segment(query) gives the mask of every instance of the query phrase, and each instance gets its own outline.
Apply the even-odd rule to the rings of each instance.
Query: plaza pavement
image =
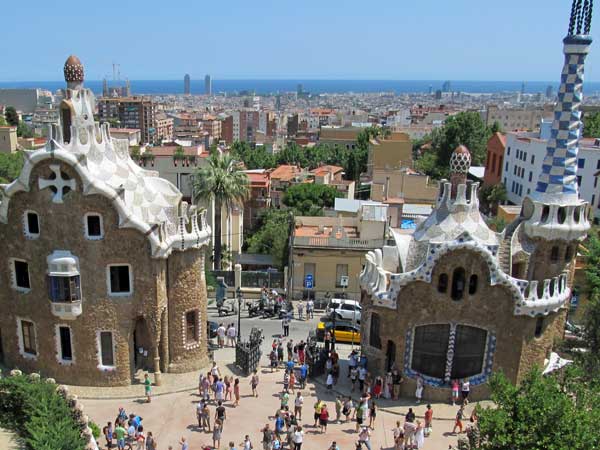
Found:
[[[82,387],[72,386],[69,390],[83,400],[86,414],[102,428],[109,420],[113,422],[120,406],[143,417],[143,423],[146,431],[152,431],[159,444],[158,450],[166,450],[170,444],[174,450],[178,450],[180,437],[185,436],[190,444],[190,450],[202,449],[206,445],[212,445],[212,434],[198,430],[195,411],[198,400],[198,372],[183,374],[163,374],[161,386],[153,386],[153,401],[149,404],[144,402],[141,380],[130,386],[110,388]],[[263,354],[260,370],[259,399],[252,398],[248,377],[242,377],[234,364],[235,352],[233,348],[216,349],[214,355],[223,375],[233,375],[240,378],[241,394],[242,398],[239,407],[233,407],[231,402],[227,402],[227,418],[220,447],[225,449],[231,439],[238,447],[245,434],[250,434],[255,449],[262,449],[260,429],[267,423],[274,427],[274,414],[279,405],[278,395],[282,388],[283,369],[270,374],[267,357],[272,339],[280,334],[281,326],[280,321],[272,319],[244,318],[242,322],[242,332],[245,337],[252,326],[259,326],[264,331]],[[327,450],[335,439],[341,450],[352,449],[357,438],[355,422],[330,424],[325,434],[320,434],[312,425],[312,407],[317,397],[327,402],[331,418],[335,419],[335,394],[350,395],[350,384],[347,378],[347,358],[352,346],[338,343],[341,365],[341,377],[333,392],[326,392],[323,378],[310,380],[303,392],[305,399],[302,424],[305,429],[304,450]],[[417,405],[413,399],[404,398],[396,401],[382,399],[377,401],[379,410],[371,438],[372,449],[393,449],[392,430],[399,419],[403,423],[405,414],[410,406],[422,421],[426,404]],[[431,405],[434,411],[433,435],[426,439],[424,448],[446,450],[449,445],[455,445],[457,436],[451,434],[455,414],[458,408],[448,404],[436,403]],[[307,337],[308,331],[316,326],[319,318],[305,321],[292,321],[290,337],[296,342]],[[210,311],[210,320],[227,323],[237,321],[235,317],[217,318],[215,311]],[[466,417],[470,414],[474,404],[466,408]],[[210,408],[213,415],[216,406],[212,403]],[[353,392],[353,398],[358,400],[358,392]],[[99,441],[102,445],[105,441],[100,437]]]

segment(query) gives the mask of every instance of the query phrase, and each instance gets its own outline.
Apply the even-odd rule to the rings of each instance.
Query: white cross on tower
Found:
[[[68,193],[63,190],[66,188],[73,190],[76,188],[76,183],[74,179],[62,178],[62,173],[59,165],[50,165],[50,169],[52,170],[55,175],[55,179],[45,179],[39,178],[38,181],[39,189],[42,190],[48,187],[53,187],[56,191],[52,199],[53,203],[63,203],[63,195]]]

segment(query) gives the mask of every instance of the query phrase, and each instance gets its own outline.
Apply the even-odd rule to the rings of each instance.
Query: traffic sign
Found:
[[[306,276],[305,274],[304,287],[308,289],[312,289],[314,287],[313,276],[312,274],[307,274]]]
[[[340,286],[344,288],[346,288],[348,287],[349,277],[347,276],[341,276],[340,279]]]

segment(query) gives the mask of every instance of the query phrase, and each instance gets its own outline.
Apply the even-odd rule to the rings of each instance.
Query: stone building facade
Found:
[[[4,243],[0,267],[0,307],[3,311],[0,320],[1,354],[5,364],[29,372],[35,371],[67,384],[110,386],[129,384],[137,370],[152,371],[158,384],[161,372],[182,372],[202,368],[208,361],[205,327],[207,301],[204,274],[204,253],[212,235],[203,214],[181,201],[182,195],[176,187],[153,172],[140,168],[129,158],[128,141],[111,139],[109,127],[93,122],[94,96],[90,90],[83,88],[83,65],[72,55],[65,65],[67,96],[61,105],[61,125],[52,127],[46,147],[28,154],[20,177],[11,184],[0,186],[0,241]]]
[[[361,279],[363,310],[361,343],[368,356],[370,370],[378,375],[394,366],[402,370],[407,381],[402,386],[402,395],[413,396],[417,377],[421,376],[426,384],[424,398],[434,400],[447,400],[450,396],[450,384],[452,379],[469,379],[473,398],[478,399],[488,396],[487,382],[492,372],[503,372],[512,382],[519,382],[533,366],[541,367],[552,350],[555,340],[563,335],[566,310],[571,296],[572,272],[578,244],[589,228],[589,204],[579,198],[576,175],[581,126],[580,102],[582,97],[583,65],[591,40],[588,31],[573,30],[573,25],[564,41],[565,61],[551,135],[536,190],[524,200],[519,217],[500,234],[489,229],[479,211],[478,185],[466,181],[471,156],[465,147],[457,148],[451,158],[451,180],[442,182],[434,211],[411,235],[395,235],[395,243],[368,253]]]

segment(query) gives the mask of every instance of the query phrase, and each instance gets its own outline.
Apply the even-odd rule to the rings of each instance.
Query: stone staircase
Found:
[[[499,247],[498,254],[498,260],[500,267],[505,274],[511,275],[510,259],[511,245],[511,239],[518,227],[521,222],[521,218],[518,218],[506,226],[504,238]]]

